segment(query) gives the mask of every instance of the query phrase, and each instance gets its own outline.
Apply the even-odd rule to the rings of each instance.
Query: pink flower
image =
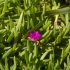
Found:
[[[40,40],[41,36],[41,34],[37,31],[31,31],[33,32],[29,32],[28,35],[32,41],[36,41]]]

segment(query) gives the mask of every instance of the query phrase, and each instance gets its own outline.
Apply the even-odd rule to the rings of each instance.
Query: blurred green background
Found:
[[[70,70],[70,0],[0,0],[0,70]],[[35,42],[31,41],[29,38],[28,33],[32,31],[39,31],[39,32],[42,36],[40,40]]]

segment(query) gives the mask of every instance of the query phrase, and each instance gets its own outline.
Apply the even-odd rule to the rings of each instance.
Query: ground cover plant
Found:
[[[70,70],[70,0],[0,0],[0,70]]]

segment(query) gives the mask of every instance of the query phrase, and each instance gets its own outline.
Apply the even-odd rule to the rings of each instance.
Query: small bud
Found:
[[[37,31],[31,31],[33,32],[29,32],[28,35],[30,38],[30,40],[35,41],[36,41],[40,40],[41,36],[41,34]]]

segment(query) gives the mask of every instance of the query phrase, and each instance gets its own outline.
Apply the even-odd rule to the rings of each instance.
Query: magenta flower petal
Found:
[[[37,31],[31,31],[33,32],[29,32],[28,35],[32,41],[36,41],[40,40],[41,36],[41,34]]]

